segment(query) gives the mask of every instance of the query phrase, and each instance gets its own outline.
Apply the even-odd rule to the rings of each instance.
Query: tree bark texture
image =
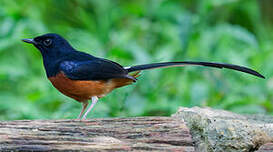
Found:
[[[93,119],[85,121],[69,120],[30,120],[8,121],[4,121],[0,122],[0,151],[184,151],[189,152],[194,151],[192,139],[189,130],[186,126],[183,121],[167,117],[140,117],[136,118],[121,118]]]
[[[218,110],[210,108],[204,108],[197,107],[189,108],[181,107],[176,114],[171,117],[147,117],[125,118],[114,118],[92,119],[86,121],[70,120],[30,120],[8,121],[0,121],[0,151],[177,151],[192,152],[194,151],[201,152],[273,152],[273,117],[264,115],[242,115],[223,110]]]

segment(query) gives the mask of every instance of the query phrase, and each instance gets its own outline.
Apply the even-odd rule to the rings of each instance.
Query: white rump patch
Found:
[[[132,67],[129,66],[128,67],[124,67],[124,69],[128,69]]]

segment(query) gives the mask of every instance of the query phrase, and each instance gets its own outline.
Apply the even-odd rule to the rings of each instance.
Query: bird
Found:
[[[174,67],[194,65],[223,69],[222,68],[230,69],[250,74],[261,78],[265,78],[263,75],[249,68],[242,66],[232,64],[211,62],[190,61],[168,62],[163,62],[130,66],[125,67],[116,62],[106,59],[94,56],[84,52],[79,51],[73,48],[67,40],[60,35],[55,33],[47,33],[34,38],[22,39],[22,41],[34,45],[40,52],[42,56],[43,62],[47,77],[56,89],[65,95],[81,103],[82,107],[81,111],[77,118],[80,120],[86,120],[88,114],[93,108],[100,98],[102,98],[115,89],[132,84],[137,81],[137,79],[140,75],[140,71],[145,70],[160,68]],[[91,104],[88,108],[89,102],[91,99]]]

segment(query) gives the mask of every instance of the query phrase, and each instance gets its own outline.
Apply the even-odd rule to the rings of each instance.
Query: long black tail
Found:
[[[124,68],[128,70],[128,72],[130,72],[144,70],[159,68],[174,67],[192,65],[205,66],[209,67],[220,68],[220,69],[224,68],[231,69],[239,71],[253,75],[254,75],[261,78],[265,78],[264,76],[257,72],[249,68],[241,66],[230,64],[221,63],[205,62],[183,61],[185,62],[168,62],[156,63],[140,65],[130,67],[126,67]]]

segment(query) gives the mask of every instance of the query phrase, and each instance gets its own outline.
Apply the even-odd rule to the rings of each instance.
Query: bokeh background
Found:
[[[162,61],[179,61],[186,60],[224,62],[247,66],[257,70],[266,76],[266,80],[260,79],[250,75],[228,70],[222,70],[200,67],[190,67],[163,69],[144,71],[136,84],[115,90],[107,96],[101,99],[89,116],[89,118],[98,117],[158,116],[167,116],[175,112],[179,106],[191,107],[196,106],[209,106],[214,108],[225,109],[241,113],[250,113],[269,114],[273,113],[273,28],[273,1],[269,0],[132,0],[51,0],[44,1],[29,0],[0,0],[0,120],[29,119],[52,119],[75,118],[81,110],[81,104],[59,93],[48,81],[43,68],[41,55],[34,47],[20,41],[23,38],[30,38],[50,32],[61,34],[77,49],[100,57],[104,57],[118,62],[125,66]]]

